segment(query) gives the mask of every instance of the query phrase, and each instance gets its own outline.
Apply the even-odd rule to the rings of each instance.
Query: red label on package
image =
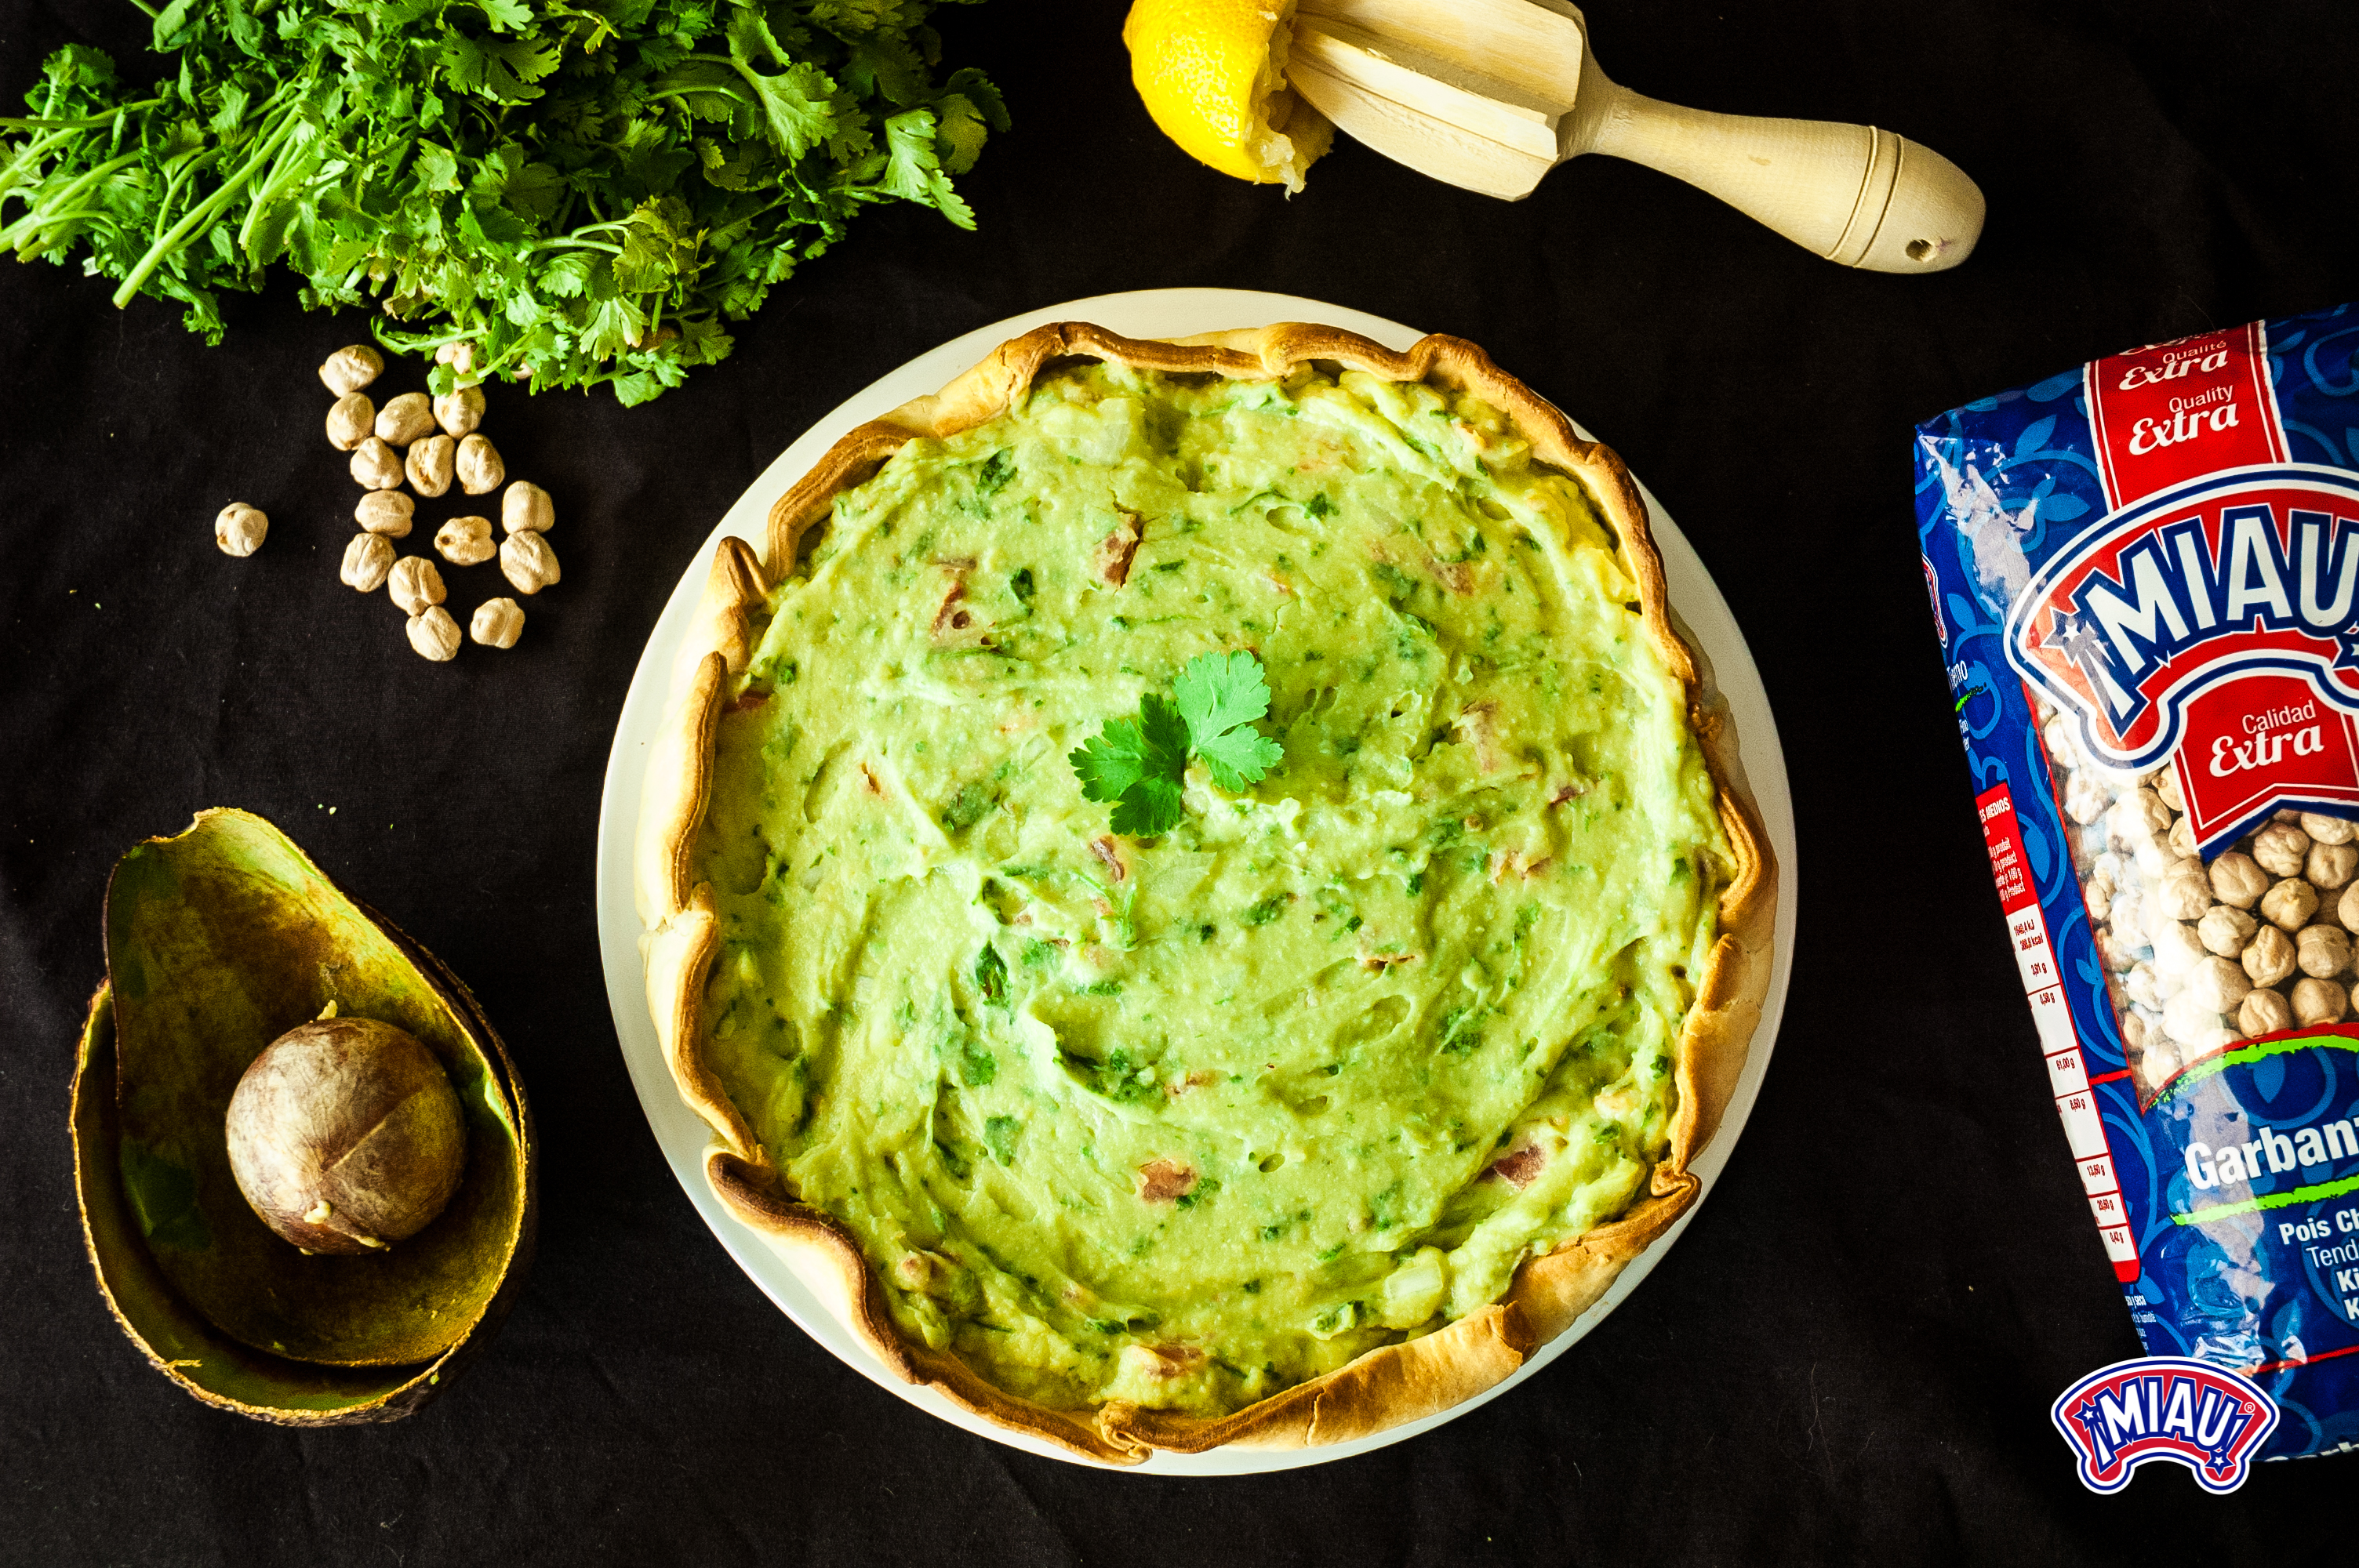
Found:
[[[2004,913],[2011,916],[2037,902],[2037,892],[2027,872],[2020,833],[2009,790],[2003,784],[1977,797],[1978,813],[1983,824],[1994,876]]]
[[[2263,328],[2256,322],[2233,330],[2205,334],[2090,362],[2082,372],[2102,486],[2112,506],[2118,508],[2174,485],[2239,467],[2285,463],[2289,456],[2270,384]]]
[[[2359,719],[2321,699],[2315,681],[2303,676],[2255,674],[2208,688],[2186,702],[2185,734],[2175,762],[2191,832],[2201,846],[2225,844],[2287,803],[2359,818]]]

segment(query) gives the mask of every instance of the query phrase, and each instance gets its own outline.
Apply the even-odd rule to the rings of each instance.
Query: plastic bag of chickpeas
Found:
[[[1951,411],[1918,427],[1916,500],[1926,577],[1994,876],[2071,1156],[2148,1354],[2198,1357],[2243,1373],[2275,1396],[2282,1412],[2262,1457],[2329,1453],[2359,1440],[2359,308],[2346,306],[2134,350]]]

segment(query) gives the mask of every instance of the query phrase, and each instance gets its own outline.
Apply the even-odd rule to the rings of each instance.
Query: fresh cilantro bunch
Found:
[[[117,306],[142,293],[183,302],[190,329],[220,341],[219,291],[259,289],[273,261],[300,275],[306,308],[380,305],[379,339],[397,351],[470,344],[470,381],[506,375],[538,389],[610,384],[625,405],[650,399],[733,348],[723,324],[752,315],[770,288],[837,240],[860,206],[909,200],[972,229],[974,216],[951,186],[1007,117],[996,90],[976,70],[956,70],[938,86],[939,38],[925,23],[934,0],[175,0],[154,17],[154,46],[173,62],[153,87],[126,89],[103,52],[72,44],[49,58],[27,117],[2,120],[0,249],[60,262],[79,251],[86,272],[119,280]],[[457,373],[438,366],[437,392]]]
[[[1084,799],[1114,804],[1110,825],[1116,834],[1147,838],[1168,831],[1180,821],[1185,771],[1190,753],[1202,759],[1219,787],[1234,791],[1258,781],[1283,757],[1283,746],[1252,728],[1269,709],[1271,696],[1260,661],[1247,651],[1193,656],[1173,684],[1171,698],[1151,692],[1143,696],[1138,717],[1113,719],[1067,758],[1081,780]]]

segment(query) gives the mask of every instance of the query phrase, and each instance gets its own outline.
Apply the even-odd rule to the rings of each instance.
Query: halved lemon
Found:
[[[1251,182],[1283,182],[1290,192],[1302,189],[1305,169],[1332,145],[1332,124],[1287,87],[1285,73],[1295,0],[1136,0],[1122,32],[1131,56],[1134,81],[1154,122],[1182,149],[1216,170]]]

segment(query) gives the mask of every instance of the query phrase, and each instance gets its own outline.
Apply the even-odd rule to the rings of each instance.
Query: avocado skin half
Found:
[[[295,1426],[395,1421],[422,1407],[497,1330],[528,1267],[538,1221],[538,1143],[515,1065],[473,995],[435,957],[324,875],[266,820],[238,811],[211,810],[178,837],[147,840],[119,863],[107,897],[109,978],[93,997],[76,1055],[71,1120],[78,1197],[88,1250],[109,1311],[152,1363],[196,1399],[254,1418]],[[266,1230],[229,1178],[223,1118],[237,1076],[276,1033],[271,1020],[316,1015],[330,988],[342,1012],[388,1015],[425,1039],[450,1069],[468,1115],[470,1175],[450,1209],[402,1249],[367,1259],[307,1258]],[[175,1010],[125,1008],[118,989],[128,968],[147,1000],[177,990]],[[163,859],[124,873],[141,856]]]

